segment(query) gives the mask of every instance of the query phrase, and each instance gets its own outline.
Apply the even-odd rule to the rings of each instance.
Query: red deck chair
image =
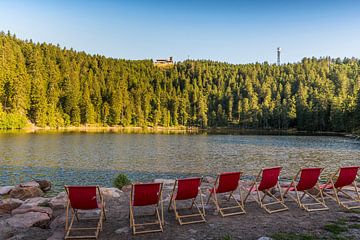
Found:
[[[184,179],[176,179],[173,190],[171,196],[168,211],[172,207],[174,210],[176,218],[179,221],[180,225],[196,223],[206,222],[205,217],[205,211],[203,201],[202,193],[200,187],[203,178],[188,178]],[[191,200],[191,205],[189,209],[193,209],[194,204],[198,213],[192,214],[186,214],[180,215],[178,210],[182,210],[177,208],[176,201],[182,201],[185,200]],[[202,211],[196,202],[196,198],[200,195],[200,199],[201,205]],[[199,218],[198,220],[188,221],[182,221],[183,217],[184,219]]]
[[[320,189],[319,180],[320,175],[324,168],[302,168],[296,175],[293,179],[291,183],[286,189],[283,195],[284,196],[290,191],[295,191],[296,195],[296,198],[291,195],[289,195],[299,206],[309,212],[314,211],[325,210],[329,210],[325,203],[323,195]],[[314,201],[305,203],[303,198],[306,196],[310,197]],[[316,196],[312,191],[316,191],[317,192]],[[301,197],[299,192],[303,193]],[[318,207],[312,207],[314,206],[320,206]]]
[[[103,222],[104,218],[106,221],[105,209],[105,205],[99,186],[65,186],[65,189],[68,196],[68,199],[66,211],[66,219],[65,228],[66,232],[65,239],[97,239],[100,231],[102,230]],[[89,228],[74,228],[73,225],[76,216],[77,221],[82,220],[98,220],[97,226]],[[95,210],[97,209],[101,210],[98,218],[79,218],[78,210]],[[72,231],[88,231],[91,230],[95,230],[95,235],[70,235]],[[71,209],[71,215],[70,226],[69,223],[69,212]],[[96,197],[98,193],[98,198]]]
[[[248,193],[243,201],[246,202],[247,198],[250,196],[263,208],[269,213],[272,213],[281,211],[288,210],[287,206],[285,205],[278,180],[282,167],[275,167],[271,168],[265,168],[260,171],[250,188],[247,189]],[[279,198],[275,196],[270,191],[276,188],[280,194]],[[274,201],[266,203],[264,201],[267,196]],[[271,209],[267,206],[271,206],[274,205],[278,205],[279,207],[275,209]],[[255,197],[250,193],[257,192],[257,197]],[[264,196],[261,196],[261,192],[262,194]]]
[[[130,227],[132,228],[134,236],[136,234],[155,232],[162,232],[163,230],[164,219],[163,214],[162,191],[163,183],[144,183],[142,184],[133,184],[132,186],[130,200]],[[135,223],[134,207],[144,207],[147,206],[155,206],[155,213],[156,221],[144,223]],[[158,225],[158,228],[154,229],[138,231],[137,228],[143,228],[147,226],[151,226],[152,225]],[[159,211],[159,210],[161,211],[161,216]],[[146,216],[145,214],[141,216]]]
[[[356,179],[358,175],[359,166],[352,166],[350,167],[342,167],[338,169],[335,173],[331,175],[327,182],[321,186],[322,193],[336,201],[339,205],[347,209],[360,208],[360,195],[356,183]],[[346,190],[354,192],[354,196],[349,195],[349,193],[345,192]],[[340,200],[345,197],[348,201]],[[343,189],[350,186],[354,188]]]
[[[235,215],[242,214],[246,213],[244,209],[243,201],[241,197],[241,192],[239,187],[240,203],[233,195],[234,191],[238,190],[241,172],[225,172],[227,173],[222,173],[218,175],[215,182],[213,187],[209,190],[210,194],[206,204],[210,203],[208,202],[212,199],[217,209],[220,213],[222,217],[230,216]],[[228,207],[221,207],[218,199],[216,194],[224,194],[229,192],[228,202],[231,198],[235,201],[235,205]],[[223,212],[228,210],[232,212],[228,213]],[[235,212],[230,210],[238,210]]]

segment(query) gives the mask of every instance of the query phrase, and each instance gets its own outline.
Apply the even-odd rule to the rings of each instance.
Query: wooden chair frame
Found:
[[[168,209],[170,212],[172,207],[173,208],[175,215],[175,216],[178,221],[180,225],[184,225],[189,224],[206,222],[205,215],[205,211],[201,187],[199,186],[198,194],[195,198],[191,199],[180,200],[176,200],[174,196],[176,188],[177,188],[178,184],[178,180],[176,180],[171,194],[170,201]],[[176,201],[183,201],[187,200],[191,200],[192,202],[190,208],[188,208],[189,210],[193,209],[194,204],[198,213],[192,214],[186,214],[180,215],[179,210],[184,210],[185,208],[179,209],[181,208],[177,208],[176,203]],[[195,218],[193,217],[198,217],[202,218],[200,220],[188,221],[184,221],[181,219]],[[200,209],[197,203],[196,204],[196,200],[199,195],[200,195],[200,200],[202,211]],[[201,185],[202,179],[201,177],[200,181],[200,185]]]
[[[349,210],[351,209],[355,209],[360,208],[360,204],[353,206],[352,206],[348,204],[356,203],[360,203],[360,194],[357,186],[356,181],[359,177],[357,174],[357,176],[354,182],[350,185],[348,185],[353,187],[353,190],[349,190],[352,191],[356,194],[357,198],[354,197],[345,192],[342,188],[337,188],[336,189],[335,184],[337,177],[340,172],[341,168],[339,168],[334,174],[330,175],[329,179],[327,181],[321,188],[321,190],[322,194],[323,194],[329,198],[333,199],[335,201],[342,207]],[[340,200],[340,193],[341,193],[350,200],[348,201],[344,201]],[[325,191],[331,191],[332,189],[333,193],[328,193]],[[331,186],[331,189],[326,187]]]
[[[283,198],[289,192],[291,187],[294,187],[294,190],[296,194],[296,197],[289,195],[299,206],[301,208],[309,212],[318,211],[329,210],[329,209],[325,203],[325,201],[318,181],[313,189],[317,189],[318,193],[317,195],[311,194],[308,190],[300,191],[297,190],[297,180],[302,171],[302,169],[300,169],[293,179],[291,183],[286,189],[283,195]],[[316,202],[310,203],[305,203],[304,204],[303,199],[306,195],[307,196],[314,200]],[[310,207],[312,206],[318,206],[320,205],[322,207],[312,208]],[[299,192],[303,192],[304,193],[300,196]],[[322,173],[323,169],[321,169]]]
[[[211,199],[214,203],[218,212],[220,212],[221,216],[224,217],[245,214],[246,212],[244,208],[244,204],[239,186],[238,187],[240,199],[240,203],[233,195],[235,191],[230,192],[229,196],[227,200],[228,201],[230,201],[231,197],[235,202],[235,206],[225,207],[221,207],[219,201],[217,197],[216,189],[219,182],[220,174],[219,174],[216,179],[213,187],[213,191],[211,191],[207,201],[208,205]],[[233,209],[239,209],[238,211],[229,213],[228,213],[223,212],[227,210],[231,210]],[[242,174],[242,172],[240,172],[240,177]]]
[[[99,186],[96,186],[97,191],[99,195],[101,205],[99,218],[84,218],[80,219],[78,215],[78,210],[73,208],[72,208],[69,196],[68,186],[65,186],[65,189],[68,196],[68,198],[66,210],[65,231],[66,232],[65,239],[98,239],[99,234],[103,227],[103,221],[106,220],[105,205],[105,203],[101,192]],[[97,226],[95,227],[81,228],[74,228],[72,227],[75,219],[75,217],[77,221],[84,220],[98,220]],[[95,234],[93,235],[86,235],[72,236],[70,235],[71,231],[88,231],[91,230],[95,230]],[[71,216],[70,225],[69,222],[69,212],[71,209]]]
[[[160,183],[160,188],[158,204],[154,205],[155,209],[155,213],[151,215],[141,215],[144,216],[156,216],[156,220],[152,222],[146,223],[135,223],[135,218],[133,202],[134,186],[136,184],[132,184],[130,200],[130,211],[129,215],[130,221],[130,226],[132,229],[134,235],[139,234],[150,233],[159,232],[163,232],[164,220],[163,206],[162,195],[163,183]],[[152,225],[159,225],[158,229],[151,230],[137,231],[137,227],[147,226],[151,226]],[[161,214],[160,216],[160,212],[161,210]]]
[[[284,203],[283,195],[282,195],[280,186],[279,181],[277,182],[276,186],[270,189],[266,189],[262,191],[258,190],[259,185],[259,181],[261,181],[262,173],[264,169],[261,169],[256,178],[250,187],[246,196],[244,200],[245,203],[249,196],[255,200],[260,206],[262,208],[266,210],[266,212],[271,213],[269,214],[274,213],[282,211],[288,210],[288,208]],[[272,189],[278,189],[278,190],[280,194],[280,199],[273,195],[271,192]],[[265,197],[267,196],[274,201],[268,203],[264,203]],[[272,206],[270,205],[278,205],[282,206],[278,208],[273,210],[268,207],[268,206]],[[252,193],[255,188],[256,194],[257,192],[257,197],[255,197],[250,193]],[[262,197],[260,193],[260,192],[262,192]]]

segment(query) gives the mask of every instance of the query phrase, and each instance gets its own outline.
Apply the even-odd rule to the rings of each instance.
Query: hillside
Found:
[[[282,129],[295,128],[299,130],[320,131],[351,131],[360,127],[360,61],[356,59],[326,59],[304,58],[301,62],[277,66],[273,64],[264,63],[237,65],[211,61],[194,61],[190,60],[176,63],[171,68],[156,68],[151,60],[136,61],[108,58],[97,55],[91,55],[49,44],[42,44],[21,40],[10,34],[0,33],[0,128],[22,128],[28,120],[40,127],[48,126],[53,127],[87,124],[134,126],[175,126],[179,125],[207,127],[226,126],[236,126],[248,128]]]

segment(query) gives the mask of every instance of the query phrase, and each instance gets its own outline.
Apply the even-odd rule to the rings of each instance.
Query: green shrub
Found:
[[[128,177],[124,174],[120,174],[114,179],[113,184],[114,186],[120,189],[125,186],[130,184],[131,182]]]

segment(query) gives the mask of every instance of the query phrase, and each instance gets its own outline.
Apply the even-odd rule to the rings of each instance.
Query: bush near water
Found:
[[[128,177],[124,174],[118,174],[116,178],[115,179],[114,178],[113,185],[119,189],[121,189],[125,186],[131,184],[131,182]]]

